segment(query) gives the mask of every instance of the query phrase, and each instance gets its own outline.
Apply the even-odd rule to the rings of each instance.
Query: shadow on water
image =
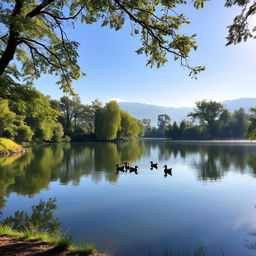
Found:
[[[252,175],[256,178],[256,147],[250,146],[218,145],[205,145],[197,143],[171,143],[167,141],[138,141],[140,142],[121,143],[117,144],[111,143],[86,143],[60,144],[36,146],[29,150],[29,152],[20,156],[14,156],[10,158],[0,159],[0,208],[4,208],[5,198],[12,192],[22,195],[33,196],[37,194],[43,189],[48,188],[49,183],[57,180],[62,184],[67,184],[72,181],[73,185],[78,185],[82,176],[89,176],[95,184],[104,181],[114,183],[118,182],[119,175],[116,175],[116,163],[123,163],[126,161],[134,163],[143,157],[147,157],[151,159],[152,152],[157,152],[158,156],[158,161],[166,162],[172,159],[185,159],[196,172],[198,180],[219,180],[231,169],[242,173],[246,170],[250,169]]]

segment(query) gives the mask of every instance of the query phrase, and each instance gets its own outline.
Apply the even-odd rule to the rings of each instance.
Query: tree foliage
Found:
[[[106,107],[98,107],[95,116],[95,134],[97,139],[104,140],[113,140],[117,139],[128,140],[132,140],[144,135],[144,128],[143,123],[136,119],[126,112],[122,111],[119,107],[116,101],[111,101],[104,106]]]
[[[201,101],[196,103],[195,111],[189,114],[193,119],[197,119],[198,121],[196,124],[190,121],[184,120],[178,125],[176,121],[173,122],[173,124],[169,124],[165,126],[164,135],[166,138],[170,138],[174,140],[189,140],[212,139],[243,139],[246,135],[250,137],[255,132],[256,122],[254,122],[255,115],[251,115],[251,124],[248,131],[252,131],[246,134],[247,129],[249,125],[249,117],[245,110],[241,108],[233,113],[229,112],[222,104],[216,102],[208,101],[210,102]],[[145,134],[145,137],[163,137],[163,130],[161,126],[157,128],[153,127],[148,127]]]
[[[158,123],[159,129],[163,136],[164,136],[166,124],[167,126],[170,123],[171,119],[167,114],[161,114],[159,115],[158,116]]]
[[[121,111],[121,128],[118,134],[118,138],[125,140],[131,140],[144,136],[144,126],[141,121],[140,121],[133,117],[128,113],[124,111]]]
[[[250,22],[254,19],[255,19],[256,9],[256,3],[255,1],[245,0],[226,0],[225,6],[228,7],[237,6],[241,8],[241,12],[235,17],[232,24],[228,26],[228,30],[227,43],[226,45],[236,44],[241,42],[242,41],[247,41],[247,39],[251,38],[255,39],[256,37],[256,25]]]
[[[106,26],[119,31],[124,25],[126,21],[130,21],[132,28],[132,35],[140,35],[141,47],[135,52],[148,56],[147,65],[161,67],[167,60],[167,54],[171,54],[175,60],[179,60],[181,65],[187,67],[190,71],[190,75],[195,75],[205,68],[201,66],[197,67],[193,67],[189,65],[188,60],[190,52],[197,49],[195,38],[195,34],[191,35],[186,35],[178,31],[182,26],[190,23],[189,19],[182,13],[177,13],[177,6],[188,3],[184,0],[137,0],[133,1],[121,0],[92,0],[88,1],[84,0],[72,0],[68,1],[62,0],[3,0],[0,4],[0,21],[1,25],[0,38],[0,76],[4,75],[12,75],[17,78],[24,77],[29,80],[40,77],[41,73],[47,73],[60,76],[58,83],[64,92],[73,93],[72,84],[72,80],[77,79],[83,74],[77,62],[78,58],[77,50],[80,43],[70,40],[65,30],[67,25],[75,26],[76,22],[90,24],[98,22],[102,27]],[[192,4],[197,8],[202,8],[205,0],[191,0]],[[21,63],[22,66],[20,70],[13,62],[13,58]]]
[[[256,108],[251,108],[250,111],[251,111],[250,120],[251,121],[247,131],[247,137],[251,140],[255,140],[256,138]]]
[[[11,111],[10,110],[8,104],[8,100],[0,100],[0,136],[2,136],[4,132],[9,131],[10,131],[12,125],[15,119],[16,115]]]
[[[53,210],[57,209],[56,203],[56,199],[51,198],[46,202],[41,199],[40,201],[37,205],[33,205],[32,208],[32,212],[30,217],[26,212],[22,211],[16,211],[14,216],[7,217],[3,222],[2,220],[2,224],[5,225],[9,226],[16,230],[24,232],[27,230],[35,230],[43,232],[55,232],[59,231],[60,225],[59,221],[58,220],[53,214]]]
[[[204,100],[203,100],[201,101],[196,102],[196,106],[194,110],[194,112],[189,113],[188,116],[192,117],[193,121],[197,119],[202,125],[206,124],[209,131],[210,136],[216,136],[217,122],[215,122],[219,119],[225,110],[225,107],[220,103],[213,101],[206,102],[208,101]]]

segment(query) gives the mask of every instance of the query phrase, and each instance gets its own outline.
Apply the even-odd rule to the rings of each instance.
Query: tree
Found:
[[[143,120],[142,118],[142,123],[144,124],[145,128],[149,128],[151,124],[151,119],[144,118]]]
[[[162,114],[158,115],[158,125],[160,133],[164,136],[165,134],[165,129],[166,125],[168,125],[170,123],[171,119],[167,114]]]
[[[244,109],[243,108],[239,108],[241,109],[235,111],[234,113],[234,117],[233,132],[234,137],[240,138],[244,137],[248,127],[248,123],[249,119],[248,114],[246,114]]]
[[[9,109],[8,100],[0,100],[0,135],[1,137],[4,132],[9,130],[12,129],[12,126],[16,116],[16,114],[14,113]]]
[[[151,119],[143,118],[145,119],[141,119],[143,120],[141,121],[144,127],[144,132],[147,136],[148,131],[149,133],[151,129]]]
[[[225,107],[220,103],[214,101],[210,101],[208,102],[205,100],[201,101],[196,102],[196,107],[193,112],[189,113],[187,116],[192,117],[193,121],[197,119],[198,120],[199,120],[202,125],[206,125],[208,130],[209,135],[212,137],[216,135],[218,128],[218,124],[217,120],[220,118],[221,114],[225,111]]]
[[[173,124],[170,136],[172,139],[176,140],[180,139],[180,131],[179,127],[176,122],[176,120]]]
[[[60,100],[60,104],[61,110],[64,116],[64,123],[65,133],[69,132],[71,128],[71,122],[74,116],[74,103],[71,99],[66,96],[63,96]]]
[[[121,123],[121,112],[118,103],[115,101],[109,101],[111,102],[107,103],[105,107],[104,126],[105,139],[108,140],[112,140],[116,139],[117,135],[118,130],[119,131]]]
[[[250,111],[251,111],[250,120],[250,124],[247,131],[246,136],[251,140],[252,140],[256,139],[256,108],[251,108]]]
[[[27,125],[29,125],[32,130],[34,134],[33,140],[34,139],[41,141],[45,140],[46,141],[50,141],[53,135],[53,130],[56,126],[58,122],[57,123],[59,115],[60,117],[60,112],[52,108],[48,97],[33,89],[36,94],[37,92],[37,97],[33,102],[27,103],[26,103],[24,107],[19,113],[21,115],[25,116],[24,122],[25,121]]]
[[[144,135],[144,125],[138,120],[126,112],[121,110],[121,128],[119,132],[118,133],[118,137],[121,139],[127,140],[131,140],[135,139]]]
[[[103,140],[113,140],[117,138],[117,133],[120,129],[121,123],[121,111],[116,101],[110,101],[110,102],[106,104],[104,108],[98,108],[96,112],[95,123],[95,133],[97,138]]]
[[[29,142],[31,141],[34,134],[30,127],[27,125],[22,121],[20,121],[16,127],[15,130],[15,138],[14,136],[15,141],[22,142],[27,141],[25,142]]]
[[[53,135],[51,140],[54,142],[61,142],[62,140],[63,135],[64,137],[64,133],[62,125],[60,123],[56,123],[56,125],[53,129]]]
[[[179,137],[181,140],[184,136],[184,133],[187,127],[187,123],[186,120],[182,120],[182,122],[181,122],[179,127],[179,131],[180,135],[179,133]]]
[[[133,1],[117,0],[100,1],[96,0],[87,1],[83,0],[72,0],[68,1],[60,0],[14,0],[16,1],[2,0],[0,6],[0,20],[1,24],[0,45],[0,77],[4,74],[10,74],[18,77],[25,76],[29,79],[39,78],[41,73],[47,73],[57,75],[60,77],[58,83],[63,91],[73,93],[72,80],[77,79],[83,74],[77,62],[78,56],[77,50],[79,43],[69,39],[65,30],[65,25],[70,23],[73,27],[78,20],[82,23],[91,24],[96,22],[100,22],[102,26],[108,26],[113,29],[120,30],[124,25],[127,19],[132,23],[132,35],[140,34],[140,38],[142,45],[137,51],[138,55],[144,53],[148,58],[147,65],[161,67],[167,60],[167,54],[171,54],[175,60],[179,60],[182,66],[187,67],[190,71],[190,75],[195,75],[205,68],[201,66],[197,67],[191,67],[187,60],[191,51],[197,49],[195,39],[195,35],[185,35],[178,32],[182,25],[190,23],[188,18],[182,13],[178,13],[173,10],[181,4],[187,4],[184,0],[174,0],[170,1],[162,0],[157,1],[153,0],[137,0]],[[196,8],[202,8],[205,0],[191,0]],[[11,62],[14,58],[22,63],[22,68],[18,71],[17,67]]]
[[[252,16],[255,15],[256,11],[256,3],[255,1],[245,0],[226,0],[226,2],[225,6],[227,7],[238,6],[242,8],[241,13],[234,18],[233,22],[234,23],[229,26],[228,27],[227,45],[236,44],[241,42],[242,41],[247,41],[248,38],[256,38],[256,25],[254,24],[249,24],[250,19],[252,19]]]

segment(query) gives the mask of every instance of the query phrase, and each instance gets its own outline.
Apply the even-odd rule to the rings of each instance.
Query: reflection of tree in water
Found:
[[[186,161],[192,161],[190,164],[198,171],[197,175],[199,180],[216,180],[221,178],[225,173],[231,169],[233,169],[233,171],[237,170],[242,174],[249,166],[252,171],[253,175],[256,175],[256,149],[254,146],[238,145],[233,145],[213,144],[209,145],[202,143],[175,143],[166,141],[161,143],[158,141],[147,141],[145,148],[151,148],[153,151],[157,145],[158,147],[159,160],[163,161],[167,161],[171,158],[177,158],[186,159]],[[149,152],[151,151],[147,149]]]
[[[102,178],[102,175],[104,175],[105,179],[111,182],[116,182],[118,178],[118,174],[117,176],[116,173],[115,165],[125,161],[132,163],[134,162],[142,156],[144,151],[144,144],[136,142],[129,142],[123,143],[118,144],[110,143],[101,144],[101,143],[96,144],[95,153],[95,171],[92,175],[92,177],[95,182],[99,182]]]
[[[124,143],[120,144],[108,143],[64,144],[59,144],[39,146],[35,146],[27,153],[23,155],[15,161],[10,158],[7,160],[0,159],[0,208],[4,207],[5,198],[11,192],[15,192],[19,194],[32,196],[40,192],[41,189],[45,188],[47,189],[50,182],[58,180],[64,185],[72,181],[74,185],[78,185],[82,176],[90,176],[95,183],[104,180],[111,182],[116,182],[119,176],[116,174],[115,165],[124,160],[136,161],[143,153],[143,144],[133,142],[131,143]]]
[[[15,184],[15,181],[16,177],[24,175],[25,171],[25,168],[30,164],[31,160],[31,155],[32,154],[28,153],[27,154],[16,156],[12,156],[9,158],[1,158],[0,167],[0,208],[4,207],[5,199],[3,198],[9,194],[9,187],[13,184]]]
[[[44,188],[48,189],[49,182],[59,180],[61,184],[66,184],[72,181],[74,185],[78,185],[82,176],[87,176],[97,183],[103,180],[113,183],[117,182],[119,175],[116,175],[115,169],[115,165],[125,161],[134,163],[143,156],[151,156],[153,151],[158,152],[159,156],[159,160],[167,161],[171,158],[180,158],[186,160],[197,172],[198,180],[215,180],[219,179],[232,168],[233,171],[237,170],[242,173],[246,170],[251,170],[252,174],[256,177],[256,148],[252,146],[212,145],[189,143],[171,143],[167,141],[140,141],[138,142],[131,142],[117,144],[113,143],[94,143],[58,144],[33,147],[29,152],[19,157],[15,156],[7,159],[0,159],[0,207],[4,207],[5,199],[11,191],[19,194],[32,196],[40,192]]]

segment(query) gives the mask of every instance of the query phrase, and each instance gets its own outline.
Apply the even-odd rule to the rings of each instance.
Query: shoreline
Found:
[[[4,138],[0,138],[0,157],[6,157],[17,154],[22,154],[28,151],[24,148],[20,145],[10,139]]]
[[[177,143],[210,143],[215,144],[219,143],[228,144],[247,144],[256,145],[256,140],[248,140],[244,139],[238,140],[234,140],[230,139],[230,140],[225,139],[223,140],[219,139],[209,140],[174,140],[167,138],[139,138],[139,140],[152,140],[157,141],[157,140],[161,141],[165,141]]]
[[[24,149],[19,149],[9,150],[11,149],[5,150],[0,150],[0,157],[8,157],[13,155],[24,154],[26,152],[28,152],[28,149],[22,148]]]
[[[87,244],[80,246],[74,245],[69,236],[65,234],[52,233],[43,232],[32,230],[28,230],[24,232],[14,230],[13,228],[0,224],[0,256],[29,256],[38,255],[53,256],[51,255],[60,256],[107,256],[107,254],[97,252],[96,248],[94,244]]]

